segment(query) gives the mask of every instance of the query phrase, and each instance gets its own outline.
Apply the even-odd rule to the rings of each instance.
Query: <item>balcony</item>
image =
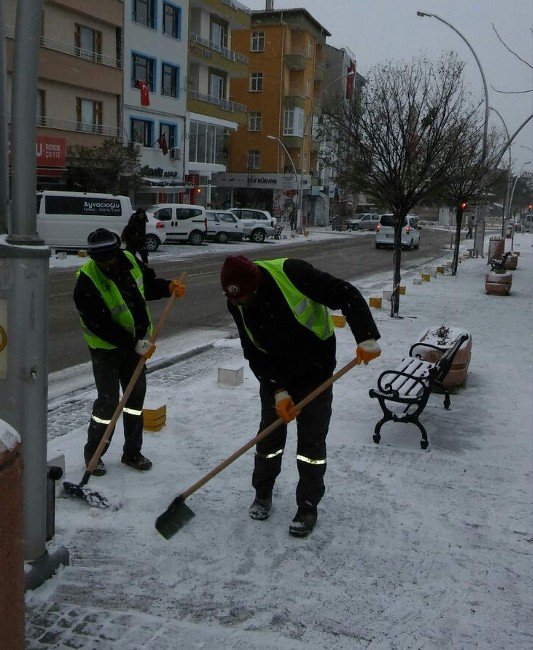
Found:
[[[230,29],[250,29],[251,10],[243,4],[235,0],[190,0],[190,9],[200,9],[207,14],[212,14],[218,16],[228,23]]]
[[[228,73],[231,78],[239,78],[246,77],[248,73],[249,58],[246,56],[222,46],[210,40],[192,32],[189,32],[189,55],[192,60],[209,66],[223,70]]]
[[[296,71],[301,71],[306,69],[307,64],[308,60],[304,53],[300,52],[291,52],[284,55],[284,62],[287,67],[291,70]]]
[[[203,94],[194,90],[189,90],[187,94],[188,98],[187,107],[188,111],[201,114],[205,114],[222,119],[234,121],[245,125],[247,108],[245,105],[214,96]],[[206,104],[210,105],[207,111]]]

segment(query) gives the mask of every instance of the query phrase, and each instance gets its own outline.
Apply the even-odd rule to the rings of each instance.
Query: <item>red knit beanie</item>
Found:
[[[258,267],[249,259],[241,255],[236,256],[228,256],[222,266],[220,279],[223,290],[227,297],[233,299],[238,299],[251,294],[257,290],[260,281],[261,273]]]

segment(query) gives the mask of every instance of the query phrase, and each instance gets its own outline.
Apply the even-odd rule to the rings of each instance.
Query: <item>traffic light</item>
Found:
[[[460,202],[460,208],[463,212],[464,211],[466,210],[468,206],[466,202],[462,202],[461,204]]]

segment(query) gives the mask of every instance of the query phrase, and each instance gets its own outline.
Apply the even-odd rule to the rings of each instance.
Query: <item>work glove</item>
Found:
[[[156,349],[156,345],[147,339],[141,339],[136,342],[135,351],[146,360],[150,359],[154,353]]]
[[[175,279],[170,281],[168,288],[170,296],[173,295],[177,298],[181,298],[185,295],[186,287],[185,283]]]
[[[299,415],[301,411],[294,408],[293,400],[287,391],[281,390],[275,394],[276,411],[278,416],[282,419],[285,424],[289,423]]]
[[[382,352],[378,343],[375,339],[368,339],[358,344],[356,351],[356,365],[360,365],[362,361],[366,365],[372,360],[380,356]]]

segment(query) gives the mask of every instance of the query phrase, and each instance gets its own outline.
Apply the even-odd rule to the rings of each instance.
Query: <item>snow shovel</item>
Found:
[[[252,447],[262,440],[283,423],[282,419],[278,418],[249,441],[173,500],[165,512],[157,518],[155,526],[159,533],[168,540],[196,515],[185,503],[186,499],[231,464]],[[347,364],[320,385],[293,407],[299,411],[355,366],[358,360],[354,359]]]
[[[111,420],[107,426],[99,444],[87,466],[86,470],[80,483],[76,484],[67,481],[63,482],[64,489],[67,494],[84,500],[91,506],[103,509],[109,508],[109,503],[106,498],[101,495],[97,492],[91,490],[86,486],[100,458],[129,397],[147,361],[141,356],[129,382],[116,408]],[[173,293],[170,297],[150,339],[153,344],[156,341],[161,329],[167,318],[173,306],[176,297]],[[179,278],[179,281],[183,281],[186,273],[182,273]]]

